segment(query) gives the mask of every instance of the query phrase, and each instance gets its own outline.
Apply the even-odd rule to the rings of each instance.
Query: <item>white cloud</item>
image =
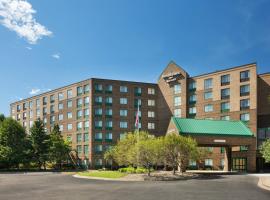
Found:
[[[60,59],[60,54],[58,53],[56,53],[51,56],[56,59]]]
[[[28,93],[31,95],[35,95],[41,92],[41,89],[37,88],[32,88],[34,89],[30,89],[32,90]]]
[[[32,50],[32,47],[26,47],[26,49],[31,50]]]
[[[26,0],[0,0],[0,24],[1,24],[11,30],[16,32],[20,37],[24,38],[31,44],[36,44],[38,40],[45,36],[49,36],[52,35],[52,32],[48,30],[44,25],[39,24],[33,16],[36,12],[32,7],[32,5]]]

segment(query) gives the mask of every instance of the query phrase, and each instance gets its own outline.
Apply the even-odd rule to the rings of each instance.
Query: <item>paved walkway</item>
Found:
[[[248,174],[251,176],[255,176],[259,178],[258,186],[262,188],[270,191],[270,174],[266,173],[262,174]]]

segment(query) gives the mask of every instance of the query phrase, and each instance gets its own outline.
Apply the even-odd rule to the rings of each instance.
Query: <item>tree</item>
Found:
[[[195,140],[190,137],[185,137],[175,133],[174,133],[167,135],[164,140],[164,157],[166,164],[168,164],[173,170],[173,174],[175,174],[176,168],[179,167],[179,168],[182,173],[186,171],[188,164],[189,159],[195,156],[197,151],[197,145],[195,141]]]
[[[269,139],[264,142],[263,143],[260,148],[260,153],[261,151],[262,156],[265,160],[266,162],[270,163],[270,139]]]
[[[114,159],[115,156],[115,152],[116,148],[114,147],[109,149],[104,153],[104,159],[108,162],[109,161],[113,161],[111,162],[115,161],[115,157]],[[113,166],[111,164],[111,170]]]
[[[68,155],[71,150],[69,144],[69,142],[64,140],[61,134],[61,133],[60,129],[58,125],[55,125],[49,137],[50,141],[49,152],[49,158],[51,162],[55,163],[55,166],[59,168],[60,170],[62,167],[62,162],[68,158]]]
[[[16,121],[11,118],[6,118],[1,122],[0,131],[0,163],[6,167],[10,167],[15,166],[19,169],[19,164],[22,163],[25,156],[26,146],[25,147],[26,141],[26,136],[25,129]]]
[[[39,118],[37,121],[35,121],[31,129],[30,130],[30,139],[33,150],[33,158],[35,162],[37,162],[40,170],[43,164],[44,169],[46,169],[46,161],[48,161],[49,147],[49,136],[46,134],[43,123]]]
[[[0,114],[0,125],[5,119],[5,118],[4,114]]]

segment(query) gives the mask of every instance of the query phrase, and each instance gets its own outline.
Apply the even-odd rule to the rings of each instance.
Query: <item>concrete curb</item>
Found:
[[[124,181],[128,182],[126,181],[132,182],[137,181],[135,182],[142,181],[144,180],[135,180],[120,178],[109,178],[95,177],[83,176],[76,174],[72,176],[75,178],[88,179],[94,180],[98,180],[111,181]]]
[[[270,177],[260,177],[259,179],[258,186],[263,189],[270,191]]]

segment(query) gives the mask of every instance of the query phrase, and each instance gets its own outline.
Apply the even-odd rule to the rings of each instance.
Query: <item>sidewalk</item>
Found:
[[[260,179],[258,185],[262,188],[270,191],[270,176],[267,177],[267,176],[263,177],[260,177]]]

